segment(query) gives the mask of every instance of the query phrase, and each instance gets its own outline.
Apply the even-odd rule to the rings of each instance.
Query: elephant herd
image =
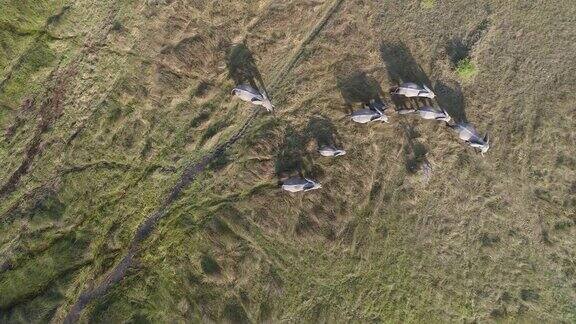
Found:
[[[469,145],[474,148],[479,149],[482,155],[488,151],[489,147],[489,140],[488,135],[482,136],[478,133],[472,125],[468,123],[451,123],[452,120],[448,113],[442,108],[435,108],[431,106],[423,106],[416,109],[400,109],[395,112],[400,115],[416,114],[424,119],[442,121],[449,127],[455,130],[461,140],[465,141]],[[388,107],[381,101],[372,100],[368,103],[365,103],[363,108],[352,112],[350,116],[352,121],[357,123],[364,124],[375,121],[389,122],[389,116],[384,113]],[[267,111],[272,112],[274,108],[267,94],[256,89],[248,85],[238,85],[232,91],[232,95],[244,101],[249,102],[255,105],[263,106]],[[405,82],[398,86],[394,87],[390,90],[390,95],[411,98],[423,98],[434,99],[436,96],[434,92],[425,85],[421,86],[415,83],[409,82]],[[305,177],[292,177],[282,182],[282,189],[291,192],[308,191],[321,188],[323,187],[317,182]],[[332,146],[323,146],[318,148],[318,153],[326,157],[334,157],[346,155],[346,151]]]

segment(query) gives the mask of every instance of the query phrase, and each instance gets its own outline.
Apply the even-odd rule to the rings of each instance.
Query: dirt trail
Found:
[[[121,260],[108,274],[103,281],[96,286],[83,292],[73,306],[63,322],[68,323],[74,323],[78,320],[82,310],[89,302],[105,294],[110,288],[124,277],[132,264],[134,258],[138,251],[141,242],[149,236],[160,219],[165,216],[170,205],[178,199],[189,184],[193,182],[198,174],[202,172],[211,162],[221,155],[232,145],[241,138],[249,126],[259,113],[257,109],[249,118],[238,132],[226,142],[222,144],[211,153],[203,157],[200,162],[189,165],[185,170],[182,176],[158,209],[141,223],[137,230],[130,244],[128,251]]]
[[[106,294],[111,287],[123,279],[131,266],[141,244],[152,232],[158,221],[166,215],[169,208],[175,201],[179,199],[182,193],[210,163],[222,155],[243,136],[260,112],[260,108],[255,108],[243,125],[229,140],[221,144],[210,153],[204,156],[199,162],[193,163],[186,167],[181,177],[157,210],[144,220],[139,226],[130,244],[128,251],[117,265],[112,268],[101,282],[95,286],[87,289],[82,292],[64,319],[64,323],[74,323],[79,320],[82,310],[92,301]],[[321,19],[296,49],[284,66],[273,78],[269,86],[272,91],[278,87],[283,79],[295,66],[305,48],[318,34],[341,5],[344,0],[335,0],[328,8]]]
[[[335,0],[326,11],[320,20],[314,27],[307,35],[306,37],[295,50],[294,53],[288,61],[276,76],[276,77],[272,79],[271,84],[278,85],[282,77],[292,70],[297,62],[300,58],[303,53],[306,46],[311,43],[314,39],[324,27],[328,21],[339,8],[343,2],[343,0]]]

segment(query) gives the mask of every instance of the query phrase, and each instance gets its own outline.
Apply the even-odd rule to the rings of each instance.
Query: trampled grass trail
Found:
[[[127,253],[122,257],[121,261],[106,274],[103,280],[94,286],[83,291],[79,296],[64,319],[65,323],[77,323],[83,309],[92,301],[106,294],[109,289],[125,277],[137,254],[141,243],[151,234],[159,220],[165,216],[170,206],[181,197],[182,193],[210,163],[220,157],[244,135],[261,111],[260,109],[254,109],[242,126],[232,137],[196,162],[189,164],[184,170],[181,177],[161,204],[159,208],[146,218],[139,226],[134,235]],[[279,86],[284,78],[296,65],[305,49],[314,39],[342,4],[344,0],[334,0],[328,7],[320,20],[295,49],[283,67],[271,80],[269,88],[272,93]]]

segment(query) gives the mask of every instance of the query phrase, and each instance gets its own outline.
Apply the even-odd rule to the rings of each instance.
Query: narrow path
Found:
[[[326,11],[321,19],[307,35],[306,37],[295,50],[289,61],[288,61],[276,76],[276,77],[272,79],[271,84],[275,85],[279,84],[281,79],[291,71],[304,52],[305,47],[312,42],[333,15],[339,8],[343,1],[344,0],[335,0]]]
[[[259,114],[261,110],[256,107],[243,125],[230,139],[216,147],[212,152],[206,155],[198,162],[187,165],[181,177],[161,204],[159,208],[144,220],[137,229],[127,252],[116,266],[110,270],[102,281],[95,286],[87,289],[82,292],[64,319],[64,323],[74,323],[79,320],[82,310],[92,301],[106,294],[110,288],[124,278],[132,264],[141,244],[152,232],[158,221],[166,215],[169,208],[175,201],[179,199],[183,192],[209,164],[223,154],[242,137]],[[269,88],[273,90],[279,86],[284,78],[295,66],[307,45],[314,39],[343,2],[343,0],[335,0],[329,7],[321,19],[296,49],[288,61],[272,80]]]

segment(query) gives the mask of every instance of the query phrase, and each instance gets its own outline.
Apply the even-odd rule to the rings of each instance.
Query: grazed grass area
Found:
[[[230,98],[230,89],[238,82],[264,84],[278,110],[273,114],[260,114],[237,143],[211,163],[168,209],[148,238],[139,244],[136,257],[125,278],[81,311],[81,322],[141,322],[210,321],[223,322],[459,321],[576,322],[576,218],[576,158],[572,62],[575,7],[570,2],[540,3],[445,1],[371,2],[333,1],[136,1],[128,2],[79,0],[43,2],[5,2],[0,17],[0,162],[0,185],[4,185],[23,160],[41,119],[42,101],[51,96],[56,73],[74,67],[62,97],[61,112],[46,125],[33,158],[13,190],[0,200],[0,322],[62,322],[82,292],[96,284],[124,257],[139,225],[160,207],[185,169],[232,136],[252,114],[250,106]],[[454,132],[440,124],[415,117],[392,115],[390,124],[354,125],[346,115],[367,100],[380,97],[389,102],[388,89],[403,80],[429,84],[437,94],[437,102],[457,121],[468,121],[491,137],[491,149],[484,158],[457,140]],[[281,177],[301,173],[321,181],[323,189],[297,196],[281,192],[276,183]],[[325,159],[314,152],[318,143],[337,143],[348,151],[346,157]],[[424,175],[423,160],[431,164],[430,178]],[[457,64],[473,56],[474,67]]]

